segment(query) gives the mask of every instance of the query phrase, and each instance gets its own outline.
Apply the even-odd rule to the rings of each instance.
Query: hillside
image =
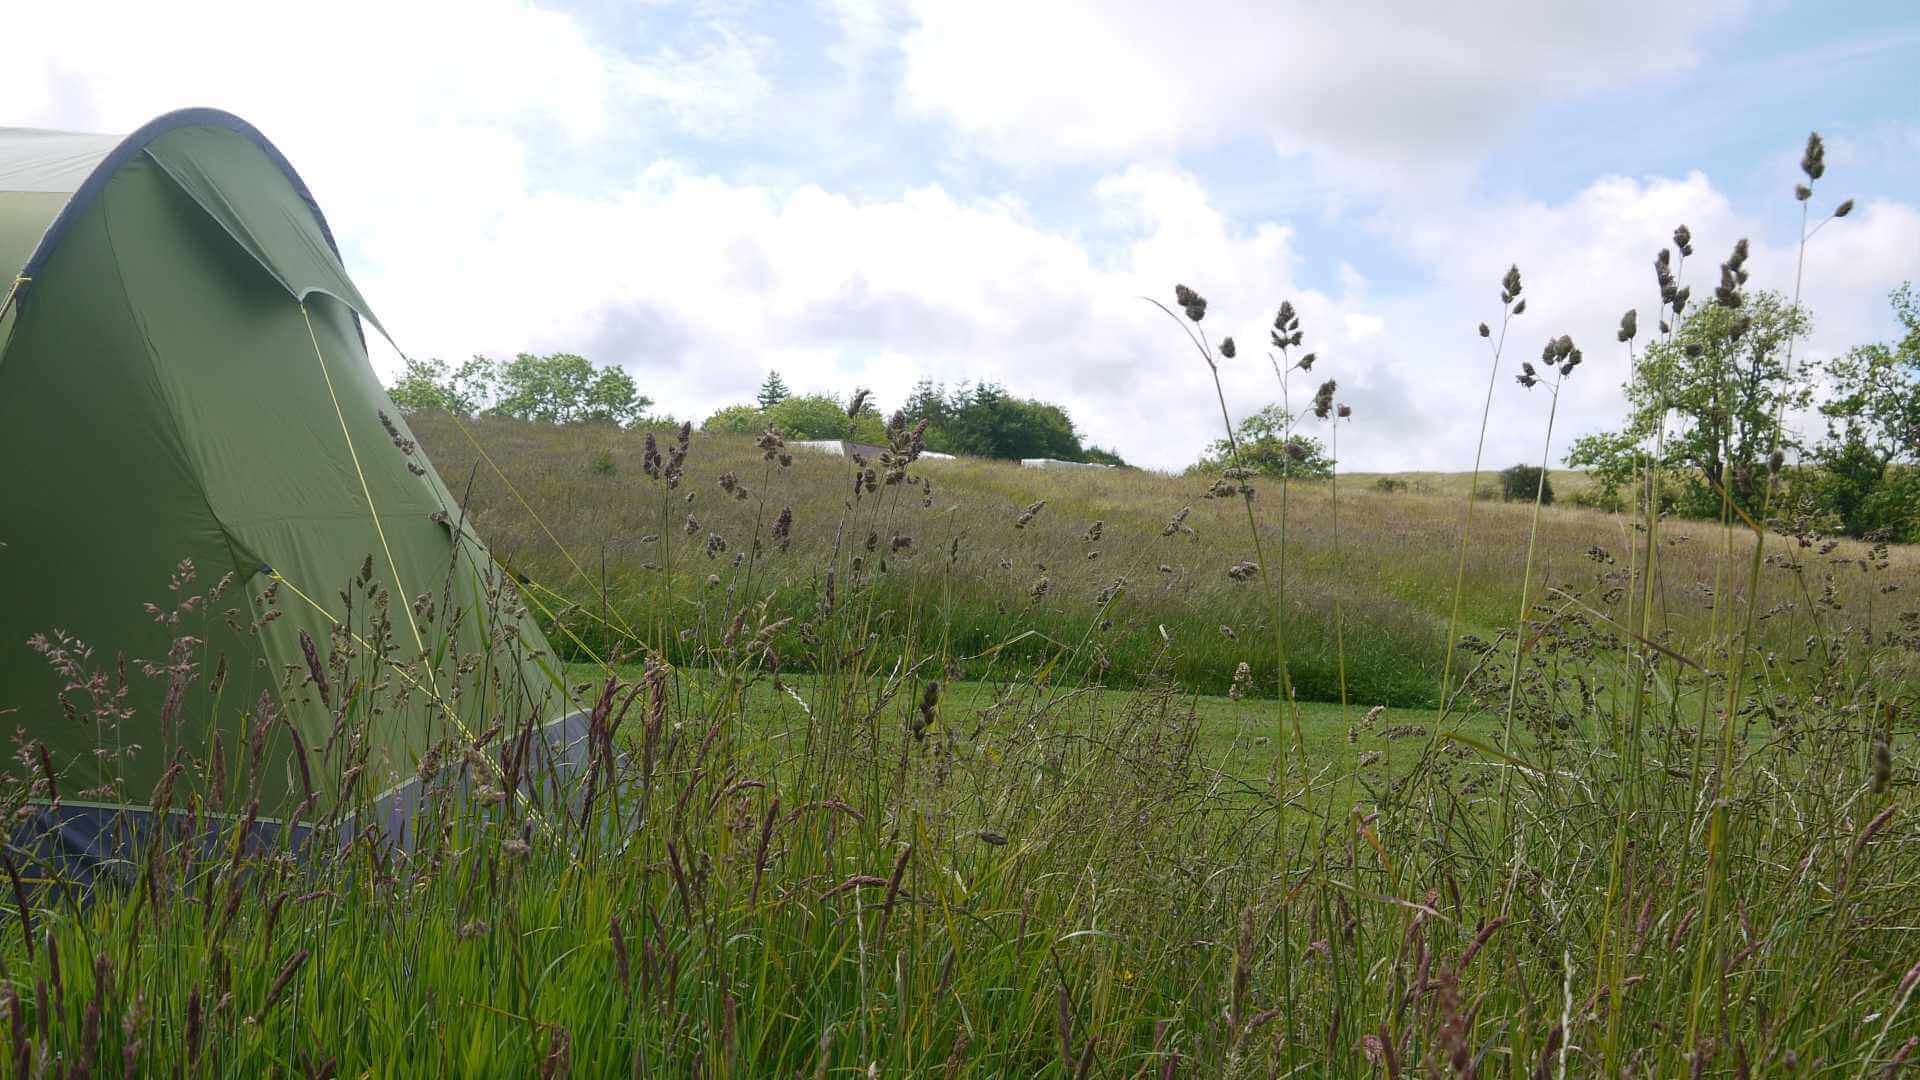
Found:
[[[411,423],[481,533],[514,570],[583,605],[560,640],[611,652],[623,644],[607,624],[631,626],[649,646],[675,653],[675,612],[695,610],[688,598],[709,586],[801,616],[817,603],[838,550],[838,574],[870,577],[900,633],[934,625],[957,673],[978,677],[1034,669],[1070,650],[1086,664],[1077,676],[1136,686],[1161,662],[1189,689],[1226,692],[1240,663],[1251,664],[1254,691],[1272,694],[1276,681],[1259,581],[1234,580],[1229,569],[1253,557],[1240,500],[1208,498],[1202,481],[1133,470],[1036,471],[987,460],[920,461],[907,483],[852,497],[853,463],[827,454],[795,453],[789,466],[766,461],[751,437],[694,432],[683,483],[671,496],[643,470],[644,433],[484,419],[464,422],[471,440],[445,415],[418,414]],[[1338,700],[1342,643],[1349,695],[1362,704],[1431,705],[1458,564],[1464,476],[1421,473],[1406,490],[1384,491],[1371,475],[1330,482],[1261,483],[1254,503],[1275,576],[1285,582],[1288,663],[1301,698]],[[1798,553],[1795,561],[1768,560],[1761,603],[1791,617],[1762,621],[1783,643],[1805,637],[1801,619],[1882,620],[1913,607],[1920,552],[1896,548],[1870,574],[1862,571],[1869,549],[1849,542],[1807,549],[1777,542],[1769,550]],[[1613,514],[1556,505],[1542,512],[1532,595],[1563,588],[1602,613],[1623,614],[1635,525]],[[1515,620],[1532,506],[1484,500],[1476,504],[1460,614],[1461,633],[1489,637]],[[1659,580],[1665,624],[1674,642],[1697,640],[1726,565],[1728,536],[1711,523],[1671,522],[1664,527]],[[779,514],[791,509],[792,529],[784,546],[768,536]],[[477,442],[526,501],[525,507],[480,457]],[[1823,593],[1850,614],[1822,615]],[[1735,535],[1733,557],[1751,548]]]

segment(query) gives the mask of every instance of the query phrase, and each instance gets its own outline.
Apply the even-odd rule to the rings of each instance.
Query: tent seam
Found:
[[[236,246],[240,248],[291,296],[298,298],[292,285],[268,262],[263,258],[217,214],[207,207],[198,194],[156,155],[152,153],[150,144],[141,148],[140,155],[159,169],[163,175],[219,227]]]

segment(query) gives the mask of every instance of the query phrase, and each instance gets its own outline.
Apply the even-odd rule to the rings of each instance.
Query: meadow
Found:
[[[686,514],[663,526],[659,495],[643,468],[647,433],[423,414],[411,425],[500,559],[540,583],[553,611],[576,604],[569,634],[551,635],[575,658],[620,647],[607,622],[646,625],[675,604],[691,615],[710,574],[731,581],[730,563],[785,510],[792,532],[763,556],[756,579],[773,609],[791,617],[814,606],[837,547],[874,566],[874,585],[906,622],[917,597],[939,598],[915,631],[938,640],[956,677],[1011,677],[1036,672],[1067,643],[1090,642],[1103,686],[1143,686],[1168,636],[1178,643],[1171,673],[1183,688],[1226,694],[1241,662],[1251,665],[1255,693],[1278,696],[1277,659],[1252,644],[1272,639],[1276,619],[1258,583],[1229,576],[1251,550],[1242,499],[1210,497],[1212,479],[1136,470],[1037,471],[981,458],[916,462],[918,484],[849,520],[851,463],[834,455],[796,451],[789,466],[767,461],[751,437],[699,432],[686,462]],[[1531,503],[1496,500],[1497,476],[1396,474],[1408,487],[1384,492],[1375,473],[1290,483],[1283,527],[1279,484],[1263,483],[1254,501],[1263,544],[1286,551],[1284,606],[1290,678],[1301,700],[1341,701],[1335,609],[1340,609],[1348,698],[1365,706],[1434,707],[1457,583],[1460,628],[1488,638],[1513,622],[1533,514]],[[1622,515],[1568,506],[1545,510],[1532,556],[1537,589],[1569,588],[1623,618],[1637,522]],[[1752,544],[1710,522],[1666,521],[1662,528],[1660,629],[1682,640],[1704,632],[1718,588],[1743,604],[1746,582],[1723,571]],[[1886,584],[1920,589],[1920,550],[1892,547],[1884,571],[1862,575],[1871,545],[1838,538],[1830,549],[1796,567],[1770,565],[1759,583],[1760,606],[1803,605],[1820,592],[1851,608],[1897,611],[1878,591]],[[1470,485],[1483,496],[1473,509],[1474,557],[1455,575],[1464,500]],[[663,541],[693,554],[664,569]],[[1336,516],[1365,542],[1337,544]],[[670,635],[657,647],[676,660],[688,655]],[[1555,485],[1578,491],[1578,474],[1556,471]]]
[[[271,815],[333,831],[370,805],[337,765],[423,681],[432,651],[397,648],[377,582],[350,626],[285,673],[286,696],[325,695],[329,672],[377,671],[331,700],[342,757],[180,761],[182,812],[230,831],[214,857],[167,830],[144,838],[117,889],[30,891],[11,855],[0,947],[0,1039],[10,1075],[405,1076],[1893,1076],[1920,1060],[1920,749],[1916,749],[1916,551],[1830,539],[1771,498],[1727,501],[1720,522],[1666,521],[1655,496],[1622,513],[1477,500],[1435,482],[1390,492],[1368,479],[1283,483],[1233,466],[1220,476],[1028,471],[990,462],[922,460],[912,424],[891,423],[886,452],[866,462],[789,452],[781,437],[568,428],[418,415],[410,423],[495,557],[496,610],[460,613],[497,629],[529,609],[568,660],[563,676],[588,721],[590,756],[561,784],[529,779],[526,754],[543,721],[509,691],[434,703],[470,715],[422,756],[418,842],[401,852],[363,828],[346,845],[248,846],[243,821]],[[1235,349],[1204,343],[1205,300],[1181,285],[1169,350],[1195,348],[1193,393]],[[0,790],[13,813],[59,793],[59,772],[24,743]],[[259,806],[260,770],[311,768],[335,805]],[[1518,270],[1504,276],[1489,378],[1514,377],[1501,345],[1522,299]],[[1285,305],[1273,332],[1284,363],[1300,341]],[[1716,303],[1738,306],[1740,247]],[[1550,382],[1580,362],[1550,341]]]

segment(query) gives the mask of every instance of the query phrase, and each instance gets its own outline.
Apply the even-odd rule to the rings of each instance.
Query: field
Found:
[[[979,461],[917,462],[909,431],[874,462],[785,452],[779,440],[418,417],[411,424],[496,558],[492,610],[458,613],[506,642],[524,604],[567,658],[560,679],[588,716],[591,754],[574,772],[541,774],[526,755],[541,721],[508,686],[441,706],[474,722],[448,726],[417,765],[425,793],[411,851],[381,844],[341,753],[263,761],[262,741],[181,764],[179,806],[221,838],[211,853],[168,831],[139,843],[118,890],[41,890],[9,859],[0,996],[12,1075],[938,1076],[1893,1075],[1920,1048],[1920,831],[1915,716],[1920,555],[1805,533],[1550,508],[1476,500],[1444,477],[1392,493],[1369,481],[1229,484],[1131,471],[1050,473]],[[386,598],[363,575],[360,614],[286,673],[286,694],[329,704],[347,748],[423,694],[436,661],[396,646]],[[352,838],[342,846],[249,848],[244,822],[272,816]],[[26,743],[5,790],[15,811],[62,788]],[[258,775],[280,767],[335,801],[260,806]]]
[[[153,847],[127,901],[18,906],[8,969],[35,971],[32,996],[7,988],[16,1072],[100,1066],[210,1074],[1169,1075],[1332,1073],[1862,1072],[1896,1067],[1914,1040],[1916,853],[1910,623],[1899,622],[1914,553],[1773,541],[1795,557],[1757,577],[1766,610],[1747,690],[1729,677],[1737,574],[1752,536],[1708,526],[1661,525],[1653,639],[1631,636],[1635,523],[1593,511],[1548,510],[1541,523],[1529,649],[1510,647],[1531,507],[1476,503],[1451,698],[1434,711],[1464,499],[1343,482],[1337,545],[1332,484],[1288,486],[1284,581],[1235,572],[1251,545],[1241,498],[1202,499],[1197,480],[1131,472],[1048,474],[981,462],[898,464],[892,485],[843,460],[699,435],[657,464],[641,435],[482,422],[472,427],[501,476],[446,419],[418,417],[417,430],[555,639],[567,641],[581,698],[621,755],[594,763],[585,796],[436,800],[423,846],[402,863],[372,845],[300,863],[272,853],[205,868]],[[1281,550],[1280,493],[1263,483],[1252,502],[1269,551]],[[449,737],[447,757],[489,761],[485,737]],[[372,723],[382,710],[374,694],[342,713]],[[1281,648],[1300,702],[1278,699]],[[1261,600],[1285,588],[1282,627]]]
[[[872,563],[881,596],[906,608],[917,597],[938,597],[915,631],[933,629],[947,661],[968,677],[1014,677],[1051,661],[1064,642],[1095,653],[1103,685],[1143,686],[1168,637],[1175,642],[1171,674],[1184,688],[1225,694],[1240,663],[1249,663],[1257,693],[1277,695],[1271,613],[1257,581],[1234,581],[1227,571],[1252,555],[1241,501],[1206,497],[1209,481],[1136,470],[1037,472],[986,460],[925,461],[914,468],[929,487],[889,487],[849,512],[851,464],[826,454],[797,453],[788,467],[767,463],[750,437],[698,434],[681,489],[694,499],[663,526],[661,499],[642,469],[643,435],[483,419],[459,423],[431,413],[414,419],[415,430],[499,557],[583,609],[573,621],[580,640],[603,651],[616,647],[599,616],[608,608],[632,626],[654,626],[676,605],[690,614],[710,573],[732,581],[729,565],[752,536],[790,508],[793,522],[789,547],[766,552],[757,579],[775,610],[791,616],[814,605],[836,549]],[[1287,660],[1297,697],[1340,701],[1340,652],[1332,629],[1339,609],[1349,701],[1433,708],[1444,659],[1468,475],[1403,473],[1409,489],[1383,493],[1371,474],[1289,485],[1286,500],[1284,583]],[[1637,522],[1597,511],[1553,508],[1543,514],[1533,569],[1536,596],[1564,587],[1623,617]],[[1662,528],[1660,628],[1682,639],[1703,632],[1719,589],[1743,604],[1744,579],[1725,573],[1752,545],[1710,523],[1668,521]],[[1459,626],[1486,638],[1515,621],[1532,504],[1482,500],[1472,508],[1473,554],[1461,579]],[[1829,587],[1844,606],[1889,617],[1902,607],[1877,591],[1885,584],[1920,588],[1920,552],[1896,548],[1879,576],[1859,573],[1867,546],[1844,540],[1808,566],[1768,568],[1761,580],[1760,605],[1802,604]],[[1255,498],[1264,543],[1282,548],[1281,490],[1268,482]],[[668,584],[663,549],[650,537],[681,547]],[[676,639],[655,635],[647,644],[678,658]],[[721,490],[720,477],[737,477],[744,499]],[[1346,543],[1336,543],[1335,497]],[[1125,583],[1104,607],[1095,603],[1117,583]],[[711,536],[727,546],[708,558]]]

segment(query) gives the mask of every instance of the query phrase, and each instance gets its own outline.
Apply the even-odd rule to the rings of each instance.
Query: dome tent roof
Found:
[[[124,137],[0,127],[0,274],[16,268],[28,288],[69,228],[96,202],[112,179],[131,162],[144,159],[164,170],[299,300],[315,293],[329,294],[379,326],[369,306],[348,278],[330,227],[303,180],[276,147],[248,122],[220,110],[196,108],[167,113]]]

